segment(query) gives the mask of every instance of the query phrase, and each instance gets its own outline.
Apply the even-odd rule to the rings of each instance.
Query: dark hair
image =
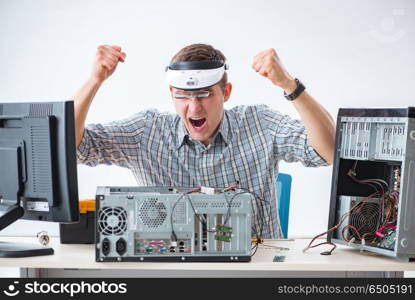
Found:
[[[226,61],[226,58],[221,51],[216,49],[210,45],[204,44],[193,44],[183,48],[177,53],[173,57],[170,62],[187,61],[192,61],[213,60],[221,60]],[[222,90],[224,90],[226,86],[228,80],[226,71],[218,84],[221,86]]]

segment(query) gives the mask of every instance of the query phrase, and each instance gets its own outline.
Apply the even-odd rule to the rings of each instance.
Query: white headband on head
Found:
[[[228,68],[224,61],[220,60],[216,60],[214,61],[195,61],[173,62],[166,68],[167,74],[167,81],[169,85],[178,89],[187,90],[196,90],[206,88],[217,84],[222,78],[225,72]]]

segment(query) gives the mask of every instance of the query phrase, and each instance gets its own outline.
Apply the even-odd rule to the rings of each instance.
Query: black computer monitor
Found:
[[[60,102],[38,102],[0,103],[0,231],[18,219],[69,223],[79,221],[79,212],[77,178],[76,146],[75,140],[74,105],[73,101],[64,101]],[[21,257],[53,254],[53,249],[33,244],[8,243],[0,241],[0,257]]]

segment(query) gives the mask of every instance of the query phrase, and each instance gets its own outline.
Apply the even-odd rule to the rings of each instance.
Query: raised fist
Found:
[[[95,80],[100,83],[107,79],[115,70],[119,62],[124,62],[126,57],[125,53],[121,51],[121,47],[118,46],[100,45],[97,49],[96,57],[94,62],[91,76],[93,80]]]
[[[253,69],[261,75],[269,79],[273,84],[282,88],[287,91],[295,90],[296,85],[295,81],[291,76],[285,69],[282,64],[275,50],[276,49],[271,48],[261,52],[254,57],[254,60],[252,65]]]

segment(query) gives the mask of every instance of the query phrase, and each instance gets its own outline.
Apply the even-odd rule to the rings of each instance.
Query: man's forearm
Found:
[[[75,93],[74,97],[76,132],[76,145],[79,146],[83,138],[85,126],[85,122],[89,108],[96,93],[101,85],[116,69],[118,62],[124,62],[126,55],[119,46],[100,45],[97,49],[96,59],[93,65],[92,72],[89,78],[79,90]]]
[[[85,82],[83,86],[78,90],[74,96],[75,123],[76,125],[76,142],[77,148],[82,140],[84,132],[85,125],[85,121],[87,116],[88,111],[93,99],[101,84],[97,81],[90,79]]]
[[[312,146],[327,163],[332,164],[334,159],[335,137],[335,122],[329,113],[312,97],[305,91],[292,103],[300,115],[309,136]]]
[[[335,141],[335,124],[332,118],[326,110],[305,91],[297,98],[292,102],[299,113],[307,131],[313,147],[329,164],[333,164]],[[271,48],[261,52],[255,56],[252,66],[254,70],[271,81],[274,85],[283,89],[287,94],[291,94],[296,89],[297,84],[293,77],[285,70],[275,50]]]

